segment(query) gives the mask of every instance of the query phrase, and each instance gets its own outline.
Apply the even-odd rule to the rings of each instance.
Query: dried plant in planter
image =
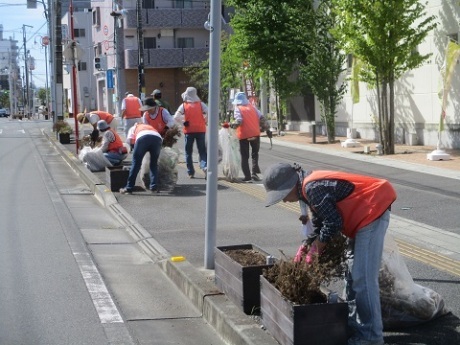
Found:
[[[322,254],[314,258],[312,263],[308,265],[304,262],[296,263],[292,259],[286,258],[278,261],[272,268],[265,270],[263,274],[266,279],[277,288],[284,297],[293,303],[301,305],[306,304],[322,303],[326,302],[326,297],[320,289],[321,285],[327,284],[332,281],[343,277],[346,270],[346,238],[340,234],[333,239],[326,247]]]

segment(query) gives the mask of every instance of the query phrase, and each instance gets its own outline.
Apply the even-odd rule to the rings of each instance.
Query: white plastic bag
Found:
[[[162,147],[158,161],[158,190],[172,190],[177,183],[178,177],[178,171],[177,167],[179,159],[179,150],[176,148],[166,147]],[[149,188],[150,178],[150,153],[147,152],[144,157],[142,162],[141,169],[136,181],[136,185],[140,184],[147,189]],[[143,182],[139,181],[140,178]]]
[[[112,165],[108,159],[104,155],[100,148],[92,148],[88,146],[84,146],[80,151],[78,157],[86,166],[89,170],[93,172],[104,171],[106,167],[112,167]]]
[[[380,294],[383,324],[385,330],[400,328],[411,326],[425,322],[446,314],[448,311],[445,307],[443,298],[436,292],[426,287],[415,284],[399,251],[396,243],[391,235],[387,233],[385,239],[382,263],[379,276]]]
[[[241,160],[239,149],[239,141],[235,134],[233,129],[222,127],[219,132],[219,141],[222,152],[222,161],[221,161],[223,173],[226,179],[231,182],[236,180],[238,178]]]

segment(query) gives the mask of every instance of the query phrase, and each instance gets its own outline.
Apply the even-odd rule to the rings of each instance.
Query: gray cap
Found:
[[[289,164],[285,163],[278,163],[269,167],[264,173],[263,185],[264,185],[267,194],[266,203],[266,207],[273,205],[279,202],[285,198],[292,190],[296,184],[299,178],[297,173],[294,167]]]
[[[103,131],[109,129],[110,127],[105,120],[99,120],[97,123],[97,129],[101,131]]]
[[[155,89],[151,94],[151,95],[155,95],[163,93],[158,89]]]

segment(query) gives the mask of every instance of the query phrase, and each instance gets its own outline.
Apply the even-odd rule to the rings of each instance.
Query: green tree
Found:
[[[9,91],[7,90],[1,91],[0,89],[0,108],[9,108],[10,103],[9,102]]]
[[[316,8],[312,13],[313,17],[311,21],[315,23],[310,35],[308,44],[304,46],[304,52],[306,59],[299,67],[300,72],[299,81],[305,83],[305,87],[310,87],[312,91],[316,96],[321,106],[321,119],[326,124],[327,138],[330,143],[335,141],[335,119],[337,111],[337,107],[344,95],[346,88],[346,83],[339,81],[340,76],[344,69],[345,56],[341,51],[338,45],[336,38],[331,35],[330,31],[334,27],[336,19],[335,13],[331,13],[331,0],[325,0],[320,2]]]
[[[423,3],[418,0],[401,0],[397,1],[379,0],[370,1],[366,0],[332,0],[334,13],[337,17],[337,26],[333,33],[341,42],[345,51],[359,58],[366,65],[360,76],[362,80],[376,86],[379,118],[378,122],[380,141],[383,147],[383,154],[394,154],[395,110],[395,103],[394,83],[406,72],[418,67],[429,58],[430,54],[422,55],[417,50],[417,46],[424,40],[428,33],[436,27],[435,16],[427,16],[426,9],[428,3]]]
[[[297,83],[292,78],[297,67],[298,58],[301,53],[301,48],[305,43],[305,30],[309,23],[309,16],[302,9],[309,6],[310,1],[296,0],[281,1],[277,0],[228,0],[228,5],[235,7],[235,13],[230,23],[234,31],[233,39],[237,51],[245,60],[253,71],[266,71],[270,77],[270,83],[275,91],[276,98],[275,103],[278,125],[279,129],[283,127],[282,103],[290,96],[298,94],[299,90]],[[304,30],[298,32],[300,26]]]
[[[243,68],[243,62],[234,52],[230,37],[226,32],[222,32],[221,38],[221,60],[220,79],[221,87],[220,91],[221,111],[221,121],[230,120],[225,116],[228,112],[227,105],[230,88],[241,87],[241,80],[240,76]],[[209,58],[198,65],[190,67],[184,68],[184,70],[196,87],[200,90],[203,100],[206,100],[208,96],[209,70]]]
[[[50,91],[48,88],[48,90],[44,88],[39,88],[36,93],[37,97],[40,101],[40,104],[42,105],[49,106],[46,104],[47,98],[48,100],[50,95]],[[47,97],[48,95],[48,99]]]

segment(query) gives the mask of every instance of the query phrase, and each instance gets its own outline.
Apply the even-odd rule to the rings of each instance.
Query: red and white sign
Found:
[[[45,46],[49,45],[50,41],[49,37],[47,36],[43,36],[41,40],[42,45]]]

